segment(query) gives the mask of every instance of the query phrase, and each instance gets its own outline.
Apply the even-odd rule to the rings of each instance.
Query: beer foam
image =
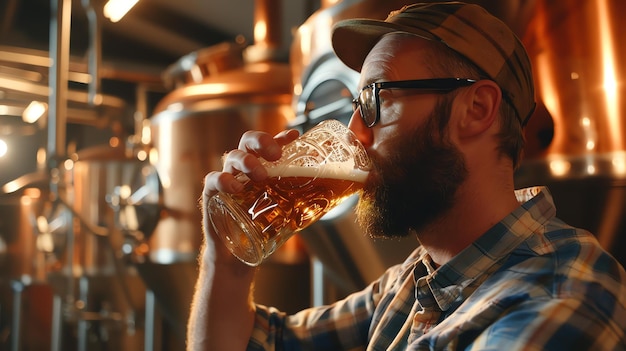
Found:
[[[322,178],[343,180],[347,180],[364,183],[368,175],[368,172],[354,168],[354,162],[337,162],[335,163],[327,163],[317,166],[296,166],[290,165],[270,167],[266,169],[269,177],[303,177]]]

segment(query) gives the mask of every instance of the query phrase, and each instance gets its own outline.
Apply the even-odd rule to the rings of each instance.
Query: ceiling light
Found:
[[[4,140],[0,139],[0,158],[4,157],[7,154],[8,150],[8,146],[6,142]]]
[[[117,22],[123,18],[126,14],[139,0],[109,0],[105,5],[103,9],[104,16],[108,18],[112,22]]]
[[[29,123],[34,123],[40,119],[47,111],[47,104],[43,102],[36,101],[32,101],[24,110],[22,114],[22,121]]]

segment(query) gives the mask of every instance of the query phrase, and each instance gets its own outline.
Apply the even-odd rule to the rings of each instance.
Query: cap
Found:
[[[531,64],[523,44],[507,25],[478,5],[458,2],[442,2],[440,3],[420,3],[406,6],[399,10],[392,12],[385,21],[370,19],[349,19],[338,22],[333,28],[332,43],[335,53],[348,67],[360,72],[366,56],[385,33],[399,32],[411,34],[430,40],[441,42],[468,59],[481,69],[494,81],[498,84],[503,93],[503,98],[511,104],[523,126],[535,110],[534,89]]]

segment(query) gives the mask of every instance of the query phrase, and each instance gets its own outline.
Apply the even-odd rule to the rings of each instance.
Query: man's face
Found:
[[[388,153],[384,156],[371,154],[373,167],[357,207],[357,220],[370,236],[379,237],[395,237],[408,235],[411,230],[418,232],[452,207],[456,191],[466,178],[467,172],[462,153],[450,142],[445,133],[440,133],[437,127],[441,118],[446,118],[450,112],[449,105],[446,98],[442,98],[425,122],[404,135],[389,141]],[[404,118],[411,118],[410,113]]]
[[[370,236],[394,237],[408,235],[412,230],[418,232],[434,221],[452,207],[457,190],[466,178],[467,174],[463,155],[451,140],[446,125],[451,113],[451,95],[423,94],[408,90],[382,90],[380,94],[380,121],[370,129],[363,125],[358,110],[353,117],[352,125],[358,132],[372,160],[373,167],[357,207],[357,220]],[[443,78],[430,71],[426,62],[431,52],[430,42],[420,38],[398,34],[390,34],[383,37],[376,45],[365,60],[361,74],[361,86],[374,82],[432,78]]]

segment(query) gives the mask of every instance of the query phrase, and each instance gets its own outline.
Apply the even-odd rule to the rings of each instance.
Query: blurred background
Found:
[[[358,89],[358,75],[336,59],[330,45],[330,30],[337,20],[360,17],[384,19],[389,12],[411,1],[389,0],[231,0],[224,2],[205,0],[147,0],[114,2],[102,0],[0,0],[0,350],[183,350],[185,325],[197,272],[196,258],[202,239],[198,202],[205,173],[221,168],[220,155],[237,146],[239,136],[249,128],[275,133],[289,127],[305,130],[324,119],[350,120],[352,98]],[[527,46],[535,72],[539,107],[526,129],[527,150],[516,177],[517,187],[547,184],[554,196],[560,218],[595,233],[602,245],[624,263],[625,209],[626,156],[624,90],[626,47],[617,43],[626,31],[617,18],[626,8],[622,0],[474,0],[510,25]],[[357,229],[352,211],[355,199],[351,199],[290,241],[261,266],[256,283],[256,301],[292,312],[308,306],[331,302],[363,287],[415,248],[415,240],[373,241]],[[122,17],[115,13],[116,6],[122,6]]]

